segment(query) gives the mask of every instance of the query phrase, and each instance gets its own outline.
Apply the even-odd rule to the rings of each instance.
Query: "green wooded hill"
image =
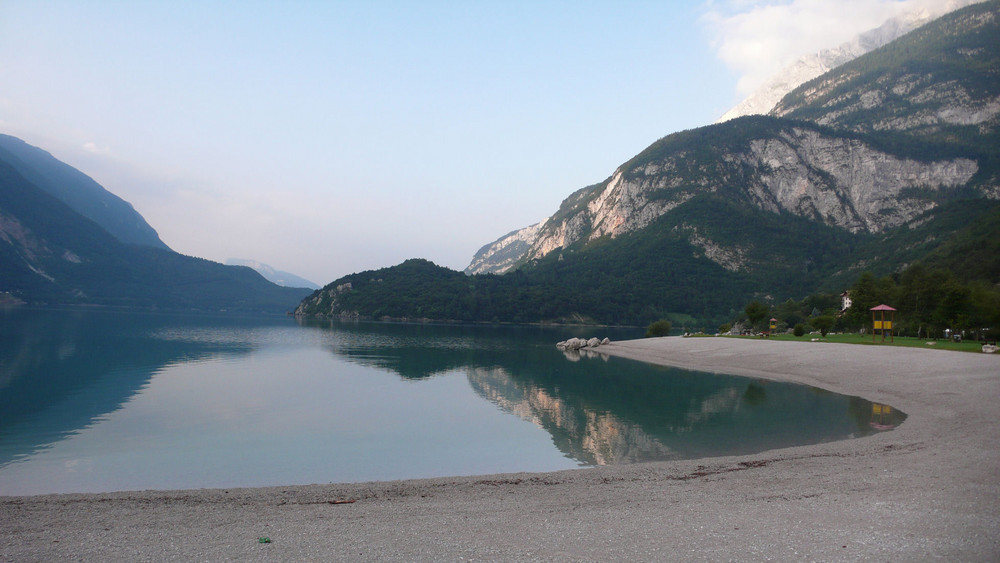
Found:
[[[132,232],[152,232],[153,239],[145,237],[146,244],[127,244],[22,174],[27,161],[9,159],[9,153],[0,150],[0,297],[0,301],[58,305],[98,305],[147,309],[217,311],[282,314],[291,310],[309,291],[305,289],[282,288],[267,281],[249,268],[222,265],[211,261],[181,255],[166,248],[151,229],[136,229]],[[32,178],[82,176],[80,172],[70,173],[66,165],[49,156],[32,161]],[[84,206],[92,204],[75,192],[70,197],[80,198]],[[32,148],[36,157],[43,151]]]
[[[1000,283],[998,245],[1000,185],[996,173],[1000,159],[1000,0],[959,10],[792,91],[770,116],[752,116],[665,136],[619,167],[607,180],[573,193],[523,246],[516,268],[506,274],[465,276],[420,260],[338,279],[304,300],[295,313],[306,316],[352,316],[477,321],[542,322],[582,322],[641,325],[666,317],[679,326],[698,321],[705,327],[732,318],[750,300],[778,303],[820,291],[838,293],[850,287],[865,270],[886,276],[917,263],[953,270],[960,279]]]

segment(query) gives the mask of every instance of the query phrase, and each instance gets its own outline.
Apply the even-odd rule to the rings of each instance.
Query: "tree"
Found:
[[[805,327],[802,323],[798,323],[794,326],[793,333],[796,337],[800,337],[804,335],[805,331]]]
[[[1000,288],[987,282],[977,281],[969,285],[973,316],[972,323],[978,334],[979,338],[987,338],[996,339],[1000,332]]]
[[[783,303],[775,306],[773,310],[773,315],[787,324],[793,326],[804,321],[806,316],[802,311],[803,307],[801,303],[789,298]]]
[[[891,301],[896,289],[891,277],[876,278],[871,272],[864,272],[850,290],[852,304],[845,314],[847,324],[858,327],[867,326],[870,321],[870,309],[878,305]]]
[[[900,276],[900,281],[896,293],[896,305],[901,317],[906,318],[906,324],[918,337],[922,336],[929,337],[931,328],[940,322],[935,316],[935,311],[942,299],[946,285],[953,285],[954,277],[950,271],[938,269],[930,270],[919,263],[906,269]]]
[[[830,315],[819,315],[821,316],[814,317],[810,319],[810,325],[820,331],[822,336],[825,337],[830,328],[834,325],[835,321],[834,317]]]
[[[767,317],[770,311],[768,306],[758,301],[753,301],[745,307],[745,312],[752,327],[756,327],[761,321]]]
[[[946,326],[954,330],[962,330],[968,327],[971,310],[971,292],[968,287],[952,279],[942,288],[942,297],[934,313],[934,317],[941,326]]]

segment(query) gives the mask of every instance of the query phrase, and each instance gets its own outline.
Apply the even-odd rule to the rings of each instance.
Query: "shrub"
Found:
[[[732,325],[729,323],[724,323],[726,324],[722,324],[718,329],[718,332],[724,334],[724,333],[728,333],[732,330]]]
[[[646,330],[645,337],[657,337],[668,336],[672,327],[671,321],[666,320],[659,320],[649,325]]]
[[[805,333],[805,327],[802,323],[798,323],[794,326],[793,330],[793,334],[797,337],[802,337]]]

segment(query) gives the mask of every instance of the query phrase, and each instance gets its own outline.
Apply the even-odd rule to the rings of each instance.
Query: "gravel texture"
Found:
[[[0,498],[0,561],[182,561],[485,560],[522,561],[859,561],[1000,561],[1000,355],[820,343],[670,337],[613,343],[599,349],[606,354],[700,370],[803,383],[891,405],[908,413],[907,421],[894,430],[865,438],[765,452],[758,455],[594,468],[542,474],[511,474],[407,481],[220,490],[160,491]]]

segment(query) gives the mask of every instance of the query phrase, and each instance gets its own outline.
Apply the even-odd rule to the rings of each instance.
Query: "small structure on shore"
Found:
[[[893,326],[895,309],[885,304],[881,304],[870,309],[873,314],[873,344],[875,341],[876,335],[880,333],[882,337],[882,342],[885,341],[886,332],[888,332],[890,337],[890,342],[894,342],[892,330]],[[884,319],[887,311],[889,314],[889,320]]]

